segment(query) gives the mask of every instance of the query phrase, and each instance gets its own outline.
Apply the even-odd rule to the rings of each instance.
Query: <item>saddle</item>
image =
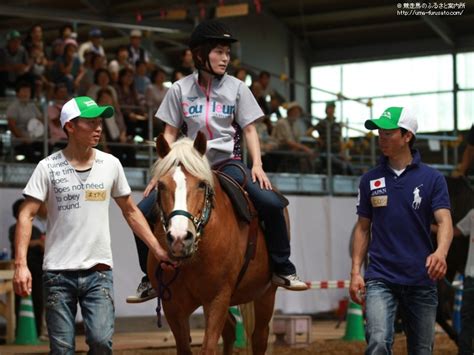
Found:
[[[236,214],[240,219],[248,224],[250,224],[247,239],[247,247],[246,247],[244,263],[239,273],[235,287],[237,289],[249,265],[250,261],[255,258],[259,220],[257,212],[253,204],[250,200],[247,193],[239,183],[231,177],[219,170],[215,171],[222,188],[229,198],[230,199]],[[278,191],[274,190],[274,191],[282,202],[285,208],[290,202]]]
[[[247,223],[251,223],[254,215],[257,215],[253,204],[248,197],[247,193],[239,183],[231,177],[221,171],[217,170],[215,172],[217,176],[221,186],[231,201],[235,212],[239,218],[243,221]],[[281,201],[284,207],[288,206],[289,202],[279,191],[273,189],[273,191]]]

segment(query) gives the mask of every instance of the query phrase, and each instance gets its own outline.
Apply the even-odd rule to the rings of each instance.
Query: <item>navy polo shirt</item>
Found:
[[[434,283],[429,277],[425,265],[426,259],[434,250],[430,235],[430,225],[434,218],[433,212],[442,208],[450,209],[450,205],[446,182],[441,173],[421,162],[420,154],[413,149],[413,161],[399,177],[389,166],[387,157],[382,156],[379,165],[362,176],[359,187],[359,193],[357,207],[357,215],[371,220],[371,238],[368,248],[368,264],[365,275],[366,280],[373,279],[381,279],[391,283],[403,285],[433,285]]]

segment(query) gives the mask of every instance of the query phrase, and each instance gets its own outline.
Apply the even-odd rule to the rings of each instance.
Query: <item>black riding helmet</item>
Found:
[[[222,22],[215,20],[207,20],[202,22],[197,26],[195,28],[191,35],[189,46],[193,54],[193,59],[197,69],[208,71],[206,68],[206,62],[209,62],[209,52],[219,44],[229,45],[239,40],[233,37],[229,28]],[[216,76],[211,67],[210,69],[210,73]]]

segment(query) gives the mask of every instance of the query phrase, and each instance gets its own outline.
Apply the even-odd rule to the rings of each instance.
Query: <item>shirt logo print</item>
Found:
[[[413,192],[414,198],[412,204],[413,209],[418,210],[420,206],[422,201],[422,197],[420,195],[420,187],[424,185],[422,184],[418,186],[413,190]]]

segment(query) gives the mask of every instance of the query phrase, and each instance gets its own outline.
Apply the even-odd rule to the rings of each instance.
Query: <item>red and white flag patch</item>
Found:
[[[385,178],[383,177],[378,179],[372,180],[370,180],[370,190],[378,189],[383,188],[386,186],[385,182]]]

